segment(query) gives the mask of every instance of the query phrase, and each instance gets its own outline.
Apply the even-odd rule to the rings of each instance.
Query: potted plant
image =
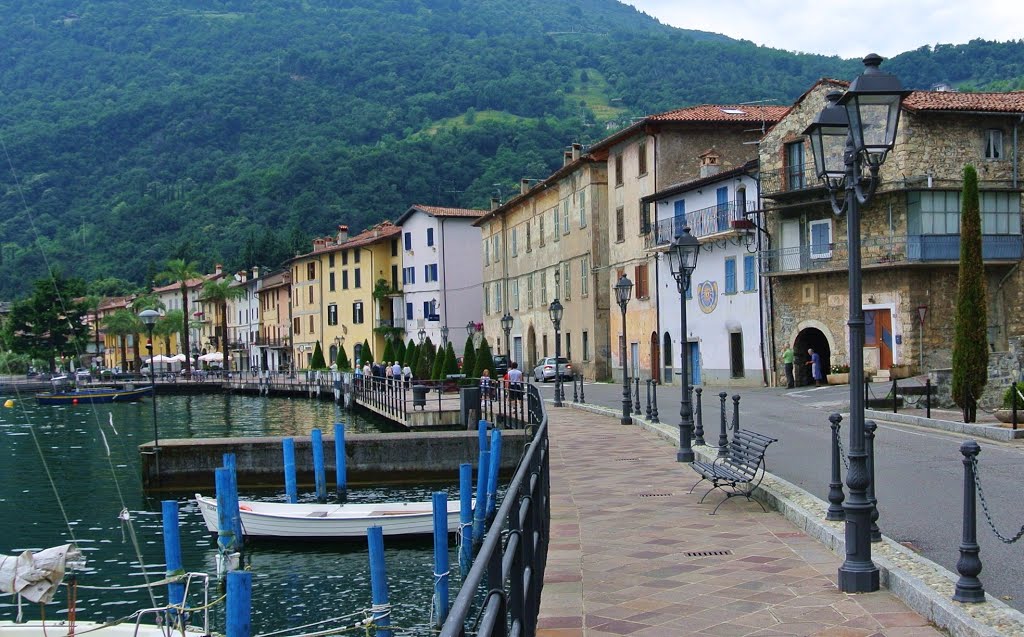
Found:
[[[1013,419],[1013,406],[1014,408],[1013,394],[1015,387],[1012,385],[1004,390],[1001,408],[994,412],[995,417],[1001,422],[1006,423],[1012,423]],[[1018,393],[1016,402],[1017,412],[1017,418],[1019,423],[1024,422],[1024,398],[1022,398],[1020,388],[1015,389]]]
[[[834,385],[841,384],[849,384],[849,373],[850,369],[848,365],[833,364],[831,367],[827,378],[828,384]]]

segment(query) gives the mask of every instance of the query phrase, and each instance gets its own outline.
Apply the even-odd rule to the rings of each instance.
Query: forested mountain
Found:
[[[712,34],[672,28],[612,0],[17,0],[0,3],[0,140],[4,166],[0,178],[0,299],[18,295],[50,268],[90,279],[118,277],[137,283],[148,281],[167,257],[194,259],[206,270],[218,262],[231,269],[257,264],[273,267],[340,223],[359,229],[382,218],[397,216],[414,202],[484,208],[492,196],[509,196],[521,177],[544,177],[561,162],[561,149],[573,141],[592,143],[632,117],[702,102],[791,101],[820,77],[852,78],[861,68],[859,61],[783,52]],[[928,47],[899,56],[886,65],[916,89],[942,81],[963,86],[1011,88],[1024,77],[1024,43]]]

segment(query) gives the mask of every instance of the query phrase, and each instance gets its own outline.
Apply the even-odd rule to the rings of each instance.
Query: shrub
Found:
[[[844,365],[834,364],[831,366],[830,373],[835,374],[849,373],[850,369],[849,365]]]
[[[1002,401],[1002,409],[1013,409],[1013,396],[1014,386],[1007,387],[1003,394]],[[1018,386],[1017,406],[1018,410],[1024,410],[1024,400],[1021,396],[1024,392],[1021,391],[1022,387]]]

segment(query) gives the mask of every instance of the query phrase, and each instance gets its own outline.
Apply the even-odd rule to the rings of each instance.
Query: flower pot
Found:
[[[831,373],[827,375],[827,381],[829,385],[849,384],[849,373]]]
[[[1012,409],[997,409],[994,413],[995,417],[1002,423],[1012,423]],[[1018,407],[1017,414],[1017,422],[1024,425],[1024,409]]]

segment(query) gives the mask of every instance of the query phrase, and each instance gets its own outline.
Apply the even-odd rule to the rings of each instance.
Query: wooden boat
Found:
[[[431,534],[433,530],[432,502],[355,503],[333,504],[278,503],[239,500],[242,533],[247,537],[288,538],[364,538],[368,527],[381,526],[385,535],[408,535]],[[218,532],[217,499],[196,495],[196,499],[209,532]],[[448,501],[448,532],[456,532],[459,527],[460,501]]]
[[[50,391],[34,394],[38,404],[45,405],[94,404],[98,403],[135,402],[146,396],[152,396],[153,386],[146,386],[131,389],[109,388],[85,388]]]

